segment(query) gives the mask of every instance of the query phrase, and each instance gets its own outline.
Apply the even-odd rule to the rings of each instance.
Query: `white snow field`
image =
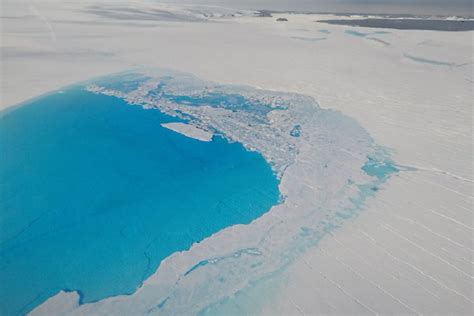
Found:
[[[314,22],[335,17],[330,15],[279,14],[266,18],[255,17],[253,12],[212,7],[174,6],[147,1],[78,1],[67,0],[23,1],[3,0],[1,4],[1,108],[7,109],[29,99],[77,82],[132,69],[165,68],[192,74],[201,79],[222,84],[246,85],[270,91],[296,93],[315,98],[314,109],[336,110],[344,114],[347,125],[310,126],[309,138],[302,137],[298,159],[283,175],[280,189],[286,200],[249,225],[234,226],[219,232],[188,250],[170,256],[134,295],[109,298],[95,303],[79,305],[77,292],[60,293],[32,311],[37,315],[80,314],[201,314],[205,315],[432,314],[472,315],[473,311],[473,211],[473,102],[474,98],[473,53],[473,32],[455,32],[388,30],[332,25]],[[289,240],[301,225],[304,216],[308,216],[307,227],[318,227],[325,220],[307,212],[306,205],[322,207],[321,212],[336,212],[339,204],[324,200],[350,174],[355,180],[366,184],[370,177],[352,168],[377,149],[374,144],[380,145],[401,170],[379,186],[376,194],[364,201],[363,207],[336,227],[302,232],[300,237]],[[315,241],[288,255],[288,261],[272,250],[299,244],[300,238]],[[243,266],[257,256],[262,257],[263,265],[253,270]],[[325,158],[333,169],[326,175],[319,166]],[[241,246],[263,243],[263,252]],[[233,277],[228,285],[215,278],[223,275]],[[273,122],[285,122],[286,117],[268,117]],[[187,279],[181,277],[197,265],[197,269]],[[277,233],[264,235],[273,223]],[[272,154],[257,146],[270,161]],[[205,268],[198,266],[204,260],[212,261]],[[286,17],[288,22],[276,22],[277,17]],[[359,137],[365,141],[355,144],[352,140]],[[334,146],[325,141],[334,136]],[[348,199],[357,192],[346,192]],[[248,272],[236,276],[233,271]]]

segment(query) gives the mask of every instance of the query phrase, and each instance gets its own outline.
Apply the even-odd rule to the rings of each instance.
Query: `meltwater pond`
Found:
[[[240,143],[231,143],[216,135],[211,143],[195,140],[161,127],[159,124],[179,120],[155,110],[146,110],[139,106],[132,106],[119,98],[88,92],[81,85],[28,102],[17,108],[0,114],[0,206],[0,315],[24,314],[61,290],[78,290],[82,303],[96,301],[109,296],[133,293],[157,268],[162,260],[176,251],[186,250],[193,244],[228,226],[240,223],[248,223],[263,214],[279,201],[278,180],[271,168],[260,154],[247,151]]]

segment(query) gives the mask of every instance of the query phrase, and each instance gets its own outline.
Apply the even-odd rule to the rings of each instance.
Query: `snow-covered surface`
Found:
[[[171,123],[165,123],[160,125],[171,130],[184,135],[188,137],[207,142],[212,140],[213,134],[207,131],[201,129],[192,125],[178,122],[175,122]]]
[[[6,0],[2,4],[2,33],[1,106],[5,108],[76,82],[137,67],[163,67],[194,74],[199,78],[225,84],[243,84],[268,90],[293,92],[315,97],[322,109],[338,110],[356,120],[368,133],[375,143],[386,147],[395,163],[408,167],[381,185],[374,199],[365,200],[365,207],[359,216],[347,220],[340,228],[330,231],[315,246],[307,248],[278,273],[255,279],[252,273],[244,275],[218,296],[205,298],[218,304],[206,308],[206,313],[222,314],[232,311],[270,314],[359,313],[445,313],[472,314],[473,304],[473,98],[473,75],[472,32],[392,31],[387,34],[374,34],[379,30],[322,24],[313,21],[335,16],[283,14],[268,18],[256,18],[250,15],[187,21],[112,17],[90,12],[91,1],[45,1],[28,3]],[[292,213],[278,212],[279,206],[249,226],[236,226],[219,233],[185,252],[177,254],[160,268],[133,297],[120,296],[77,308],[78,296],[74,293],[60,293],[34,311],[38,314],[57,314],[59,310],[68,311],[130,314],[137,305],[131,303],[135,297],[142,307],[160,304],[155,298],[169,296],[169,288],[184,271],[218,251],[220,238],[226,239],[228,252],[219,258],[240,258],[249,263],[258,253],[249,248],[242,252],[242,244],[255,242],[253,232],[266,222],[274,221],[290,232],[298,226],[290,220]],[[293,172],[294,177],[281,182],[281,192],[296,200],[284,200],[295,208],[319,199],[322,190],[338,183],[310,182],[303,191],[300,186],[309,173],[318,171],[310,161],[301,160]],[[187,306],[200,291],[185,291],[183,285],[164,306]],[[232,260],[217,260],[223,264],[207,266],[179,285],[194,284],[215,266],[234,268]],[[367,33],[383,42],[348,34],[347,29]],[[279,16],[289,18],[285,24],[274,20]],[[302,154],[310,153],[315,147],[303,147]],[[101,6],[112,7],[112,1],[101,1]],[[300,38],[319,38],[325,36],[325,40],[311,41]],[[273,239],[281,243],[283,237],[278,233]],[[351,147],[351,151],[363,153],[364,149]],[[345,166],[335,170],[336,179]],[[424,60],[437,61],[444,64],[419,62]],[[146,1],[146,11],[155,4]],[[133,2],[139,8],[142,2]]]

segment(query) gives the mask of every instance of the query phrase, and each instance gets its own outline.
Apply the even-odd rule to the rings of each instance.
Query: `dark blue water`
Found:
[[[88,93],[78,86],[61,94],[57,93],[37,99],[11,111],[1,113],[0,122],[0,315],[24,314],[62,289],[79,291],[82,303],[94,301],[110,296],[133,293],[141,283],[155,271],[163,259],[176,251],[188,249],[191,245],[230,225],[250,222],[270,209],[279,200],[278,181],[270,167],[259,153],[246,151],[240,143],[229,143],[218,136],[211,142],[203,142],[189,138],[161,127],[160,123],[177,120],[154,110],[145,110],[137,106],[131,106],[118,98]]]

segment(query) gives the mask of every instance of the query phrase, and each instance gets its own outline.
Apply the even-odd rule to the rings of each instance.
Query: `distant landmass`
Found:
[[[470,31],[474,30],[474,20],[450,20],[428,19],[421,19],[377,18],[368,18],[366,19],[344,19],[322,20],[316,21],[318,22],[339,25],[344,25],[377,28],[385,28],[407,30],[422,30],[445,31]]]

